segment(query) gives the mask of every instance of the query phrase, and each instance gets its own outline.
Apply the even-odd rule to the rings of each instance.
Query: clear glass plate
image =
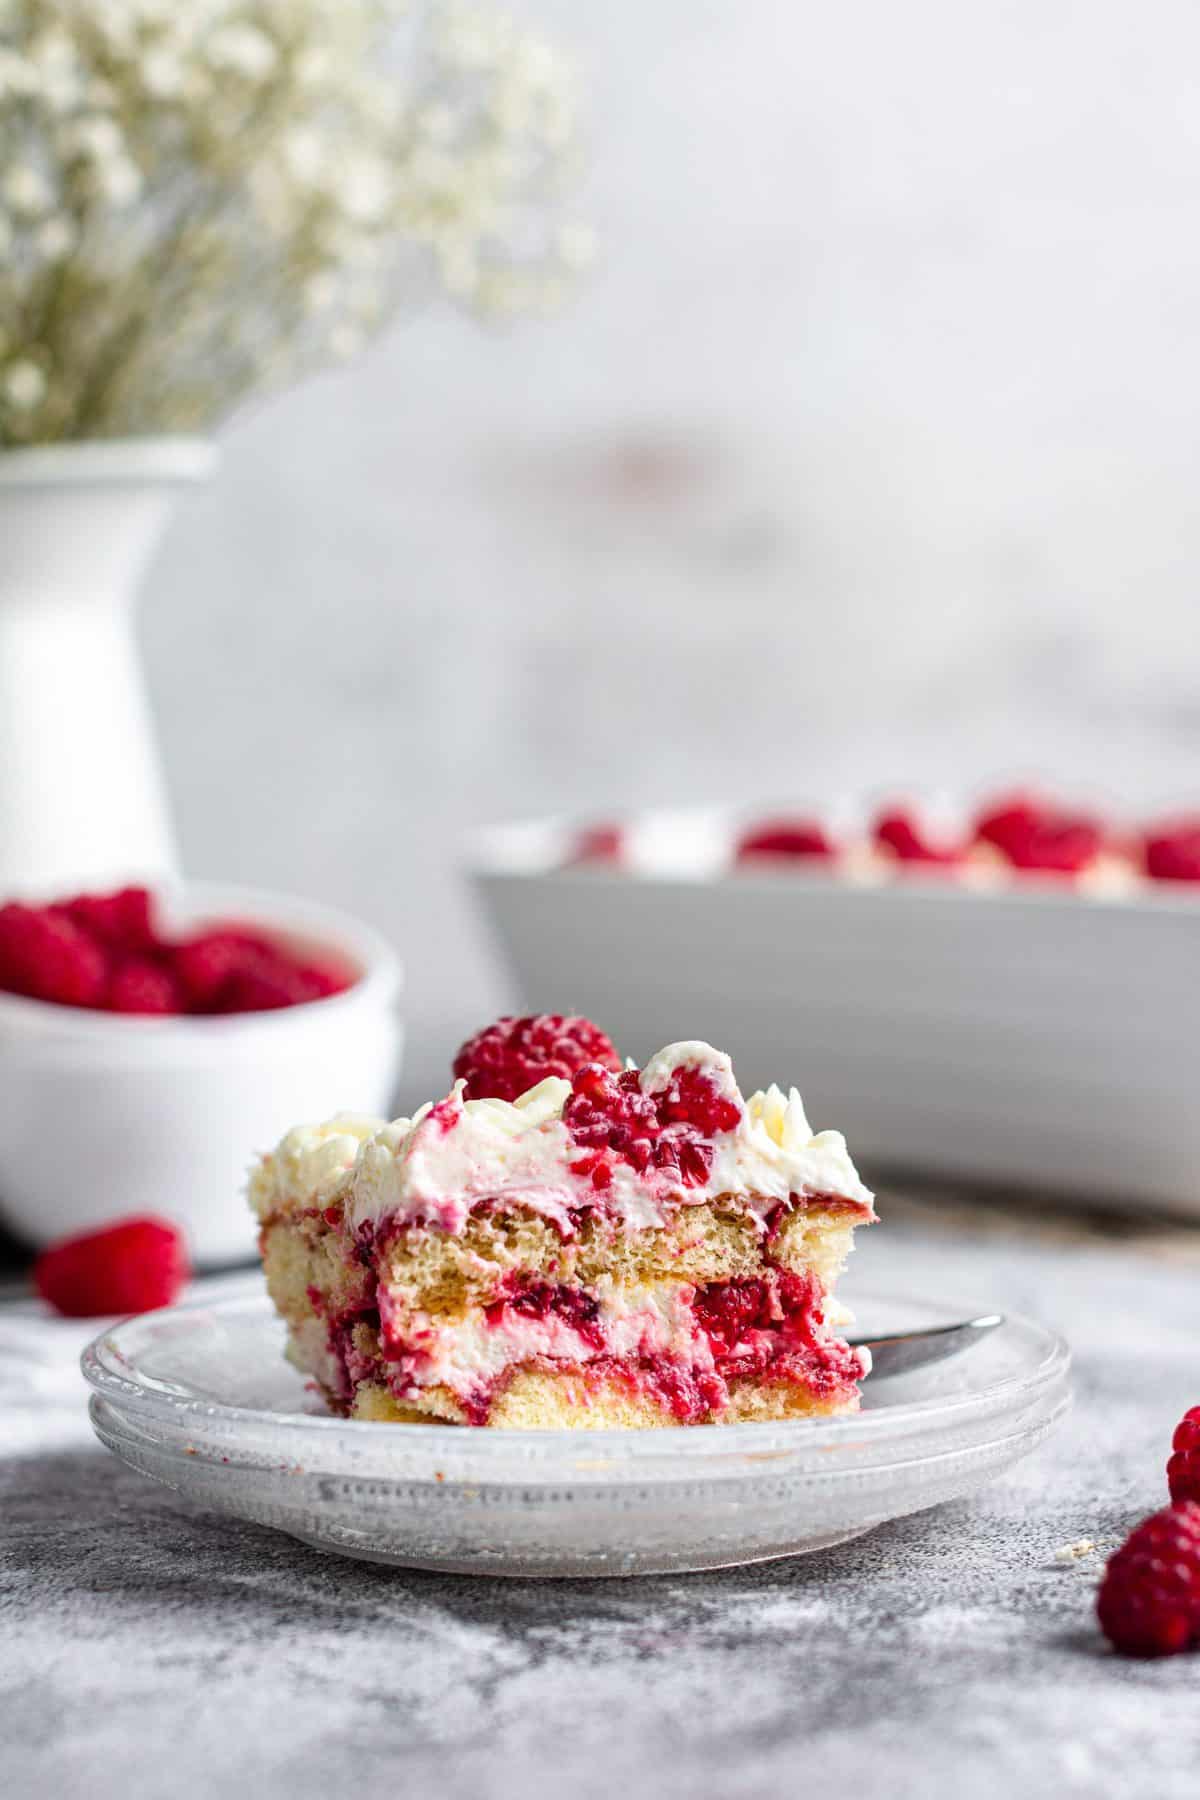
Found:
[[[143,1315],[104,1332],[83,1355],[94,1427],[102,1441],[128,1464],[204,1505],[283,1530],[323,1550],[386,1563],[496,1575],[601,1576],[706,1569],[817,1550],[968,1492],[1009,1467],[1036,1446],[1069,1406],[1069,1351],[1056,1333],[1016,1315],[961,1357],[909,1376],[865,1385],[863,1412],[845,1419],[618,1432],[525,1432],[353,1422],[330,1417],[282,1357],[283,1327],[259,1290]],[[858,1331],[902,1330],[970,1316],[970,1309],[889,1294],[854,1295]]]

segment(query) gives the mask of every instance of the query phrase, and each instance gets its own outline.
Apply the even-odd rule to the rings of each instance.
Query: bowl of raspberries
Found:
[[[327,1111],[331,1092],[355,1107],[387,1112],[400,1066],[399,961],[380,936],[353,918],[302,901],[206,883],[183,883],[152,893],[144,887],[0,903],[0,1220],[33,1248],[125,1215],[147,1212],[176,1220],[201,1266],[233,1263],[254,1253],[252,1224],[241,1190],[252,1152],[274,1141],[295,1118]]]

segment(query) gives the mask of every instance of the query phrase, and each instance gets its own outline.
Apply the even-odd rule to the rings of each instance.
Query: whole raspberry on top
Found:
[[[1172,1454],[1166,1466],[1170,1494],[1172,1502],[1189,1501],[1200,1502],[1200,1406],[1189,1409],[1175,1430],[1172,1442]]]
[[[118,1221],[106,1227],[62,1240],[43,1251],[34,1264],[33,1277],[37,1292],[67,1318],[139,1313],[165,1306],[174,1300],[190,1275],[186,1244],[179,1229],[170,1221],[147,1214]]]
[[[579,1016],[548,1014],[502,1017],[463,1044],[453,1061],[454,1078],[465,1080],[467,1099],[496,1098],[512,1101],[547,1077],[555,1076],[570,1080],[579,1068],[590,1063],[619,1072],[623,1063],[610,1039],[596,1024]]]
[[[1126,1655],[1148,1657],[1172,1654],[1200,1644],[1200,1505],[1186,1501],[1167,1507],[1141,1523],[1109,1561],[1097,1597],[1098,1622],[1116,1650]]]

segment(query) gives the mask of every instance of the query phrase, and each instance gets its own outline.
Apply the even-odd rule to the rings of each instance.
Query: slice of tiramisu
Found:
[[[523,1427],[633,1427],[773,1419],[854,1410],[866,1359],[837,1336],[832,1290],[858,1224],[874,1219],[872,1203],[837,1132],[812,1133],[798,1094],[773,1087],[743,1099],[726,1056],[700,1041],[671,1044],[640,1069],[624,1069],[594,1025],[555,1018],[502,1022],[475,1041],[488,1051],[473,1062],[468,1045],[455,1068],[464,1074],[447,1097],[391,1124],[345,1115],[291,1133],[253,1172],[251,1187],[269,1290],[289,1329],[289,1355],[339,1411],[359,1419]],[[559,1069],[508,1099],[502,1092],[546,1065]],[[513,1054],[495,1056],[497,1033]]]

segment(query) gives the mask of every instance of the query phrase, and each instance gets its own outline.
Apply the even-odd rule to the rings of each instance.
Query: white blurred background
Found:
[[[1038,772],[1068,793],[1134,807],[1200,797],[1197,456],[1200,412],[1200,14],[1186,1],[1015,0],[971,8],[952,0],[665,0],[607,8],[540,0],[523,10],[579,50],[588,89],[590,168],[578,207],[601,231],[602,266],[561,318],[498,335],[434,309],[360,364],[247,415],[227,433],[222,477],[180,515],[147,585],[143,634],[187,868],[345,902],[386,929],[409,963],[410,1098],[444,1081],[450,1049],[511,995],[454,864],[465,827],[556,808],[608,814],[639,803],[817,801],[861,788],[958,785]]]

